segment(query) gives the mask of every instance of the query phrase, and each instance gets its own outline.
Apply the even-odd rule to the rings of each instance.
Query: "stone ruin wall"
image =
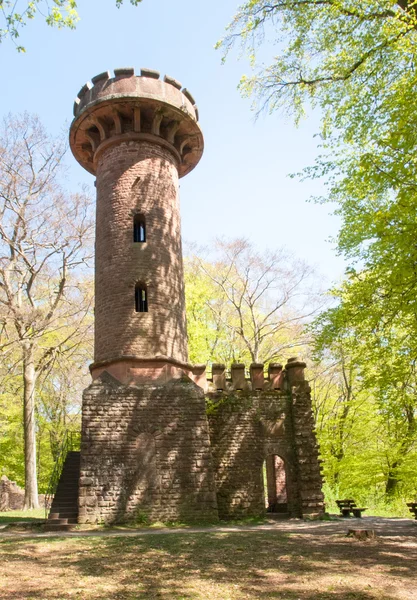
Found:
[[[270,365],[268,375],[265,379],[262,365],[251,365],[250,379],[246,379],[244,365],[232,365],[232,378],[228,381],[224,365],[213,365],[212,379],[208,381],[206,392],[186,377],[163,384],[130,386],[124,385],[107,373],[103,373],[85,392],[83,410],[79,522],[116,522],[128,519],[158,521],[198,521],[257,516],[265,513],[265,495],[263,477],[263,463],[268,457],[279,456],[284,460],[288,511],[292,517],[323,513],[322,481],[308,383],[298,377],[302,363],[294,362],[284,370],[278,365]]]
[[[292,441],[292,429],[289,414],[289,401],[286,393],[253,391],[249,392],[230,392],[211,393],[208,414],[216,483],[218,505],[220,518],[238,518],[248,516],[258,516],[264,514],[266,508],[263,475],[263,465],[266,458],[271,455],[278,455],[284,459],[286,471],[288,512],[293,516],[300,516],[300,509],[296,483],[296,465]]]
[[[17,510],[23,510],[24,504],[25,490],[19,487],[15,482],[8,479],[6,475],[3,475],[0,480],[0,512],[5,512]],[[44,507],[45,497],[42,493],[38,497],[40,507]]]
[[[284,371],[281,365],[271,364],[267,375],[264,379],[263,365],[251,365],[250,379],[244,378],[244,365],[232,365],[231,380],[226,379],[224,365],[213,365],[213,381],[209,383],[208,404],[208,414],[211,444],[216,482],[219,518],[236,518],[264,514],[266,505],[263,475],[264,461],[277,455],[284,460],[288,513],[294,517],[322,514],[323,508],[322,480],[312,410],[309,384],[304,381],[304,364],[293,361],[288,363]]]

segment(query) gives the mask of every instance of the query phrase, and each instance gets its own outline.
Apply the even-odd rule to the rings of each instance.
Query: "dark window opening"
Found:
[[[141,243],[146,242],[146,227],[145,218],[141,215],[136,215],[134,218],[134,222],[133,235],[135,243]]]
[[[138,285],[135,289],[135,312],[148,312],[148,307],[147,292],[146,288],[142,285]]]

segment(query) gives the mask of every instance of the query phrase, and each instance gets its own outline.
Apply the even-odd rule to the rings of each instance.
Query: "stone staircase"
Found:
[[[287,503],[276,503],[267,509],[267,515],[268,519],[278,520],[283,519],[289,519],[290,515],[288,511]]]
[[[71,529],[77,524],[78,514],[78,490],[80,471],[80,451],[71,451],[67,453],[59,481],[45,526],[45,531],[63,531]]]

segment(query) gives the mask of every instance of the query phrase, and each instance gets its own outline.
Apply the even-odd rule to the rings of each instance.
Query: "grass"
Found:
[[[208,530],[204,533],[149,534],[141,537],[33,538],[0,540],[0,599],[59,600],[70,598],[85,600],[301,600],[415,600],[416,580],[417,543],[415,538],[379,538],[366,542],[358,542],[342,535],[290,534],[266,531],[220,533]]]
[[[36,522],[45,521],[45,511],[43,507],[39,509],[23,511],[14,511],[0,512],[0,524],[4,524],[15,523],[23,521]]]
[[[388,500],[386,496],[374,494],[361,495],[354,492],[341,492],[325,483],[323,489],[325,496],[326,507],[327,511],[333,514],[338,514],[339,510],[336,503],[336,499],[349,498],[354,498],[358,506],[368,508],[363,515],[370,516],[393,518],[413,518],[407,506],[407,502],[412,500],[412,496],[408,500],[404,497],[396,497]]]

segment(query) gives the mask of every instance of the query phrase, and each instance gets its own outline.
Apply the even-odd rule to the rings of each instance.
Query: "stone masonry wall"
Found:
[[[0,511],[3,512],[11,510],[22,510],[24,505],[24,497],[25,493],[24,489],[20,488],[14,481],[10,481],[5,475],[0,478]]]
[[[216,483],[218,506],[220,518],[227,518],[261,514],[265,512],[265,492],[263,478],[263,465],[265,460],[269,476],[275,469],[273,457],[279,457],[284,461],[286,490],[282,490],[283,472],[275,481],[273,486],[269,483],[266,495],[278,503],[286,503],[289,514],[295,517],[322,514],[324,510],[319,456],[311,404],[310,387],[304,379],[305,364],[290,358],[283,372],[281,365],[269,365],[268,379],[264,379],[262,365],[251,365],[251,380],[244,379],[243,365],[232,365],[231,380],[225,378],[224,365],[213,365],[213,378],[209,383],[208,414]]]
[[[124,356],[149,357],[164,355],[180,361],[187,361],[187,344],[178,186],[178,165],[170,150],[154,143],[146,142],[125,141],[104,150],[100,155],[97,166],[97,196],[95,290],[95,362],[111,360]],[[135,312],[135,287],[137,283],[146,284],[148,295],[148,312]],[[143,215],[146,221],[146,242],[133,242],[133,222],[135,214]]]
[[[284,460],[286,469],[288,510],[292,516],[300,516],[300,509],[296,475],[296,469],[288,394],[277,390],[265,392],[258,391],[235,393],[237,392],[210,394],[208,408],[208,413],[216,482],[218,506],[220,518],[232,518],[265,514],[265,495],[263,479],[263,463],[269,455],[279,455]]]
[[[15,482],[8,479],[7,476],[3,475],[0,480],[0,512],[3,512],[15,510],[23,510],[24,504],[25,490],[19,487]],[[40,507],[44,506],[45,497],[43,494],[39,494],[38,498]]]
[[[145,515],[152,521],[216,519],[218,515],[204,395],[203,390],[186,378],[172,381],[165,385],[124,386],[104,372],[84,393],[83,408],[80,488],[79,505],[79,521],[111,523],[128,519],[142,519]]]
[[[291,392],[291,405],[294,434],[294,446],[296,458],[298,487],[299,487],[301,513],[305,515],[322,513],[324,509],[324,497],[321,490],[322,484],[322,479],[320,467],[319,450],[315,434],[315,426],[311,406],[310,388],[308,382],[298,382],[293,386],[289,377],[289,385]]]

